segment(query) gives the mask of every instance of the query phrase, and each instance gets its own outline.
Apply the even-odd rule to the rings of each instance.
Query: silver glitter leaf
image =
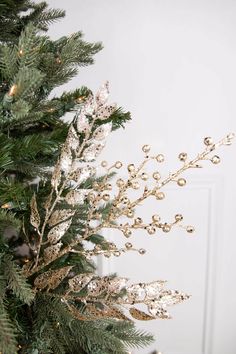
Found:
[[[78,147],[79,143],[79,139],[75,129],[74,128],[72,124],[71,124],[69,129],[67,137],[66,142],[71,149],[76,150]]]
[[[93,95],[91,94],[87,99],[83,107],[83,112],[84,110],[85,115],[89,115],[89,116],[93,115],[94,112],[96,108],[96,103],[95,103]]]
[[[133,284],[127,288],[127,295],[128,299],[127,299],[129,303],[144,301],[146,294],[144,287],[141,284],[141,286],[138,284]]]
[[[40,224],[40,216],[38,211],[36,198],[35,194],[34,194],[31,200],[30,205],[31,210],[30,221],[31,225],[38,229],[38,228]]]
[[[61,152],[60,160],[60,164],[61,168],[64,172],[68,172],[70,170],[72,163],[72,153],[70,148],[67,143],[67,145],[64,145]]]
[[[86,274],[80,274],[74,277],[68,281],[69,285],[71,291],[73,291],[77,292],[83,289],[90,281],[93,277],[93,274],[88,274],[88,273]]]
[[[95,130],[93,134],[93,138],[98,141],[104,140],[110,133],[112,128],[112,123],[106,123],[108,124],[104,124],[100,126]]]
[[[85,113],[84,110],[81,110],[77,117],[77,131],[80,133],[84,133],[88,131],[90,127],[89,123],[88,118],[87,118]]]
[[[84,160],[90,162],[88,161],[93,161],[101,152],[105,145],[105,143],[97,143],[95,142],[90,145],[90,146],[85,149],[82,156]]]
[[[157,281],[147,284],[145,284],[146,298],[147,299],[152,299],[157,298],[160,294],[161,290],[162,292],[165,284],[165,281]]]
[[[95,98],[98,105],[103,105],[107,102],[109,95],[109,82],[107,81],[102,85],[97,93]]]
[[[83,204],[88,194],[91,190],[87,189],[80,189],[78,190],[72,190],[69,192],[67,194],[65,198],[66,202],[70,205],[74,206],[78,204]]]
[[[94,174],[95,173],[95,169],[89,166],[85,166],[87,167],[82,167],[77,169],[70,174],[69,179],[75,181],[77,185],[79,185]]]
[[[119,294],[123,288],[124,289],[126,287],[128,280],[128,278],[127,278],[113,277],[115,278],[111,278],[108,283],[108,290],[109,292]]]
[[[151,315],[155,318],[166,319],[171,319],[171,317],[167,310],[163,308],[158,306],[157,304],[153,303],[148,305],[148,310]]]
[[[117,106],[114,102],[114,104],[99,107],[94,114],[96,118],[96,119],[105,120],[109,118],[117,108]]]

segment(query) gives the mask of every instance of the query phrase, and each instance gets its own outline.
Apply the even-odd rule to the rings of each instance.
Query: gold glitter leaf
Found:
[[[30,204],[31,210],[30,221],[31,225],[33,225],[37,230],[40,224],[40,216],[38,211],[36,198],[35,194],[34,194],[31,200]]]
[[[70,279],[68,283],[69,283],[69,288],[70,286],[71,291],[77,292],[83,289],[90,281],[93,277],[93,274],[85,273],[84,274],[80,274]]]
[[[54,260],[57,256],[58,255],[61,248],[62,244],[63,243],[59,242],[57,244],[47,247],[44,251],[44,260],[45,262]]]
[[[88,320],[88,318],[81,313],[75,306],[71,305],[69,306],[68,307],[70,312],[74,318],[82,321]]]
[[[41,289],[46,289],[44,288],[50,289],[54,289],[58,287],[59,285],[65,278],[68,274],[72,268],[72,266],[69,266],[55,270],[51,270],[41,274],[34,280],[34,284],[36,288]]]
[[[51,184],[54,189],[57,190],[59,185],[60,185],[61,177],[61,167],[60,162],[57,162],[57,163],[54,169],[51,180]]]
[[[50,243],[53,244],[57,243],[64,235],[70,226],[72,221],[72,219],[68,219],[70,220],[65,221],[54,227],[49,231],[47,238]]]
[[[135,319],[145,321],[152,320],[156,318],[154,317],[153,317],[138,309],[134,308],[130,308],[129,311],[130,315]]]
[[[63,209],[59,210],[56,210],[51,216],[48,222],[48,225],[51,227],[71,217],[75,214],[75,210],[67,209]]]

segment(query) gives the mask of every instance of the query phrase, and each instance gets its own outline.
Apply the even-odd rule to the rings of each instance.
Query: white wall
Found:
[[[133,120],[124,131],[115,132],[109,139],[104,157],[110,160],[136,161],[140,155],[140,147],[147,142],[157,151],[166,152],[170,171],[176,164],[176,156],[182,150],[194,155],[202,146],[202,137],[207,136],[219,138],[228,132],[236,130],[236,105],[235,101],[236,87],[236,0],[230,0],[94,0],[73,1],[49,0],[50,5],[67,9],[67,18],[52,27],[51,34],[56,37],[82,29],[89,41],[103,41],[105,48],[96,58],[96,65],[81,69],[80,75],[69,87],[87,85],[94,90],[107,79],[111,82],[112,99],[132,112]],[[152,240],[139,236],[149,253],[141,259],[133,255],[132,262],[126,258],[109,266],[123,275],[128,274],[132,279],[148,280],[167,277],[171,286],[193,293],[192,300],[173,310],[174,321],[153,323],[141,325],[156,333],[157,343],[151,348],[157,348],[165,354],[236,354],[235,332],[236,328],[236,295],[235,274],[236,264],[235,211],[236,189],[235,146],[222,152],[222,165],[216,168],[207,163],[205,170],[192,173],[193,184],[183,191],[172,188],[169,199],[161,207],[166,217],[178,211],[183,212],[189,222],[197,225],[196,235],[192,239],[176,230],[168,239]],[[148,353],[147,349],[138,353]]]

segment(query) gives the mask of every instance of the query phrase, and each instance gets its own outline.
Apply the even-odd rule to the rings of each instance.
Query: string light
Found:
[[[10,90],[8,94],[10,96],[14,96],[16,93],[17,89],[17,85],[15,83],[10,89]]]

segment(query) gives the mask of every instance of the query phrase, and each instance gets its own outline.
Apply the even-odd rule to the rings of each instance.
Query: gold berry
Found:
[[[127,215],[127,217],[132,218],[134,217],[134,211],[132,210],[128,210]]]
[[[140,254],[143,255],[146,253],[146,250],[142,248],[140,248],[139,251]]]
[[[176,214],[175,216],[175,220],[178,221],[179,221],[183,220],[183,216],[180,214]]]
[[[123,198],[122,196],[121,202],[124,204],[128,204],[130,201],[128,197],[124,196]]]
[[[156,214],[152,216],[153,223],[154,222],[160,222],[160,216]]]
[[[144,171],[141,175],[141,179],[145,181],[148,180],[148,176]]]
[[[157,192],[155,195],[158,200],[163,200],[165,198],[165,194],[162,192]]]
[[[129,172],[133,172],[135,169],[135,168],[134,164],[129,164],[127,168]]]
[[[101,164],[102,167],[105,168],[106,168],[108,164],[107,161],[102,161]]]
[[[211,137],[208,137],[204,138],[204,144],[207,146],[209,146],[213,144],[213,139]]]
[[[129,242],[125,243],[125,245],[126,249],[130,249],[134,246]]]
[[[125,237],[126,235],[127,239],[129,237],[133,234],[132,233],[130,229],[125,229],[123,232]]]
[[[164,155],[162,154],[158,154],[156,157],[157,162],[162,163],[164,160]]]
[[[215,155],[211,158],[211,162],[214,164],[216,164],[220,163],[220,157],[216,155]]]
[[[184,178],[180,178],[177,180],[177,184],[182,187],[183,186],[187,185],[186,184],[186,180]]]
[[[150,150],[150,146],[149,145],[145,145],[142,147],[142,151],[145,153],[148,153]]]
[[[109,201],[110,199],[110,195],[108,194],[104,194],[103,197],[104,202],[105,201]]]
[[[138,225],[142,224],[143,220],[139,217],[137,217],[134,221],[136,225]]]
[[[116,251],[114,253],[113,251],[113,255],[116,257],[119,257],[121,255],[120,251]]]
[[[150,227],[147,227],[147,230],[148,234],[152,235],[155,234],[156,230],[156,228],[152,226],[148,226]]]
[[[159,172],[154,172],[153,175],[152,175],[155,180],[160,180],[161,177]]]
[[[178,156],[180,161],[186,161],[187,157],[187,153],[183,152],[178,155],[180,156]]]
[[[121,161],[117,161],[115,164],[115,168],[118,169],[120,169],[123,165]]]
[[[162,228],[163,232],[167,233],[170,232],[171,228],[171,226],[169,224],[165,223]]]
[[[93,189],[95,190],[99,189],[99,183],[98,182],[94,182],[93,185]]]
[[[119,178],[116,182],[116,185],[119,187],[123,187],[125,183],[123,179]]]
[[[186,230],[188,233],[193,233],[195,230],[193,226],[188,226],[187,225]]]
[[[140,188],[139,182],[138,181],[134,181],[131,183],[131,187],[136,190]]]

